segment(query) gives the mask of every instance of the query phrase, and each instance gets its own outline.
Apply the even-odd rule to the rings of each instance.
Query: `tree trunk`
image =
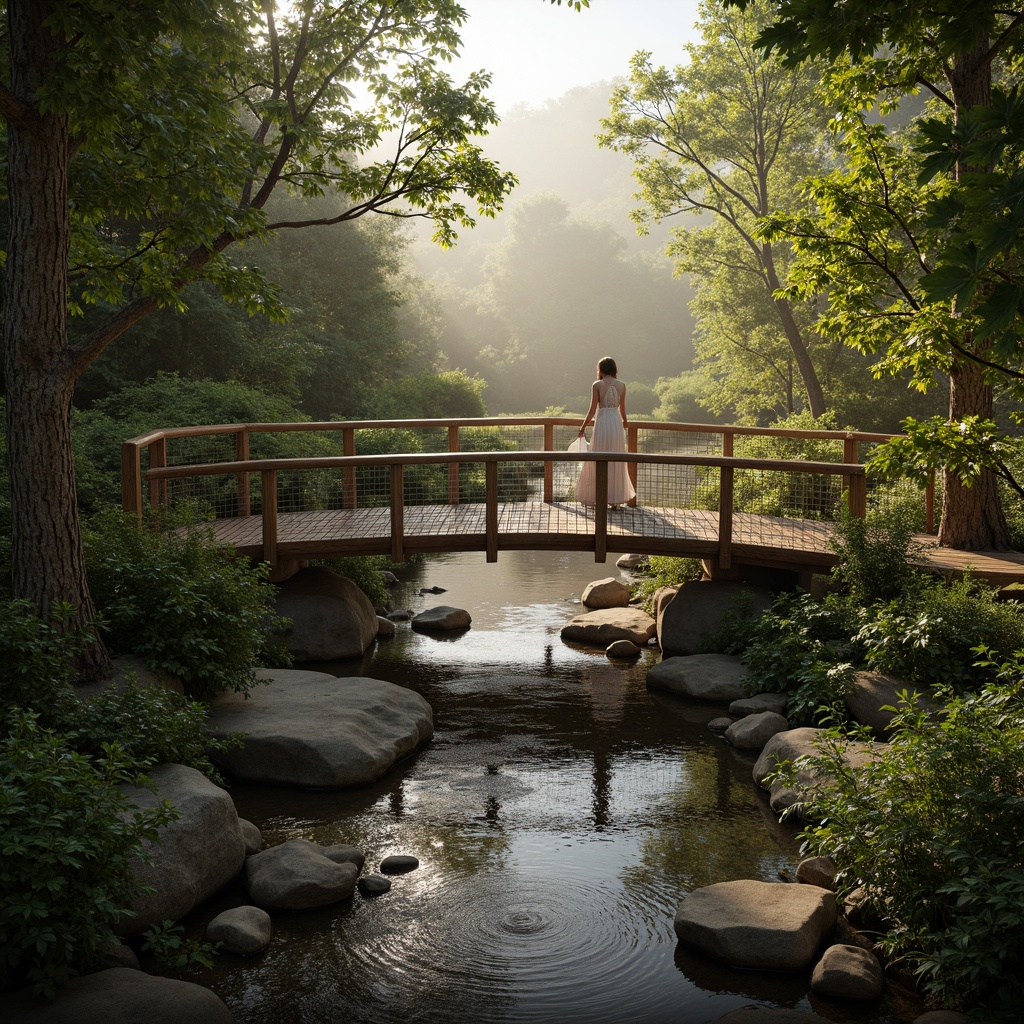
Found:
[[[774,260],[770,245],[764,245],[761,256],[770,295],[777,311],[783,330],[794,356],[807,395],[808,407],[812,415],[816,419],[824,415],[827,410],[822,388],[814,365],[793,314],[788,299],[776,298],[775,294],[781,287],[774,264]]]
[[[1011,546],[995,474],[986,470],[972,487],[965,487],[948,470],[943,469],[943,503],[938,536],[939,543],[944,546],[968,550],[1008,550]],[[973,107],[987,105],[991,103],[991,67],[989,61],[989,41],[987,36],[977,40],[972,50],[956,55],[949,79],[958,120]],[[991,420],[993,411],[992,386],[986,383],[982,366],[966,357],[957,357],[950,372],[949,421],[954,424],[972,415]],[[967,172],[991,170],[958,163],[956,170],[957,179]],[[965,348],[974,349],[974,339],[969,336],[964,338]]]
[[[87,586],[72,461],[71,420],[74,374],[68,362],[66,334],[69,236],[68,179],[69,142],[66,116],[38,111],[37,90],[45,81],[58,43],[43,25],[52,5],[44,0],[10,0],[8,9],[12,93],[22,105],[22,116],[8,119],[8,153],[10,190],[8,255],[6,264],[3,335],[6,378],[7,464],[11,490],[12,594],[30,600],[45,617],[64,601],[74,608],[69,627],[90,627],[96,615]],[[109,658],[98,636],[80,665],[84,675],[95,676],[109,670]]]
[[[938,537],[940,545],[967,550],[1009,550],[1011,546],[1007,525],[1002,511],[997,478],[993,472],[985,470],[973,486],[965,487],[949,470],[943,470],[943,502]],[[949,417],[952,424],[971,414],[991,419],[993,406],[992,387],[985,383],[982,367],[968,360],[960,360],[953,366],[950,376],[950,394]]]

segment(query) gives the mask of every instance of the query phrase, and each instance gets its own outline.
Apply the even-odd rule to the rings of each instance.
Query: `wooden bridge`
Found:
[[[591,550],[600,563],[612,552],[701,558],[713,576],[730,576],[744,565],[794,570],[808,581],[811,573],[827,571],[837,560],[829,541],[843,501],[855,517],[889,500],[918,502],[928,548],[923,563],[955,572],[969,564],[999,585],[1024,578],[1024,556],[1002,553],[967,553],[938,549],[930,536],[934,511],[932,489],[876,487],[867,478],[863,459],[887,434],[635,421],[628,426],[626,455],[570,454],[565,450],[578,431],[579,417],[505,417],[463,420],[411,420],[219,425],[156,430],[122,445],[123,507],[142,518],[145,501],[157,508],[192,502],[217,539],[244,555],[269,562],[274,579],[286,578],[308,559],[350,555],[386,555],[398,563],[410,554],[481,550],[494,562],[503,549]],[[638,496],[630,505],[610,510],[606,502],[609,461],[626,462]],[[596,463],[597,506],[575,502],[574,481],[582,460]]]

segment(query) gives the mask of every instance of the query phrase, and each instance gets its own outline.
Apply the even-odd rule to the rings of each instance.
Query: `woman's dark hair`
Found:
[[[602,373],[613,376],[617,374],[617,368],[615,360],[611,357],[603,357],[598,363],[598,368]]]

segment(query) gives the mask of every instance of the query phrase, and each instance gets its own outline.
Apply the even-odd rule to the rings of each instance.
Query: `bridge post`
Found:
[[[609,463],[605,458],[595,463],[595,562],[606,562],[607,552],[608,480],[608,469]]]
[[[866,518],[866,474],[862,472],[851,477],[848,492],[848,510],[851,515],[858,518]]]
[[[261,475],[262,525],[263,559],[270,564],[272,578],[277,567],[278,515],[277,484],[277,474],[275,470],[262,470]]]
[[[496,562],[498,557],[498,468],[497,461],[492,459],[485,462],[485,518],[486,562]]]
[[[248,472],[242,472],[237,475],[237,503],[239,516],[249,516],[251,512],[250,478]],[[250,438],[248,429],[244,428],[236,433],[236,461],[247,462],[250,458]]]
[[[734,468],[730,465],[722,467],[720,473],[719,517],[719,541],[718,566],[722,569],[730,569],[732,564],[731,556],[732,550],[733,528],[734,478]],[[731,435],[725,435],[723,442],[728,438],[730,449],[732,439]]]
[[[631,506],[635,507],[637,503],[636,494],[637,488],[638,466],[637,462],[630,462],[627,467],[628,475],[634,490],[634,497],[627,503]],[[638,429],[630,424],[627,428],[627,451],[635,454],[638,450]]]
[[[356,471],[354,467],[346,467],[343,471],[343,485],[342,507],[346,509],[355,509],[357,505],[356,482]],[[354,428],[347,427],[342,429],[343,445],[343,455],[348,456],[355,456],[355,432]]]
[[[458,462],[451,462],[448,467],[448,504],[460,504],[459,483],[460,467]],[[459,425],[448,425],[448,450],[453,453],[460,451],[459,438]]]
[[[553,500],[553,462],[545,462],[543,472],[543,501],[549,505]],[[554,424],[546,421],[543,428],[544,438],[544,451],[554,451]]]
[[[150,480],[149,497],[151,509],[168,504],[168,484],[166,480]],[[149,447],[149,468],[165,468],[167,464],[166,447],[166,438],[162,437],[152,443]]]
[[[400,563],[405,560],[404,549],[404,467],[400,464],[394,464],[390,467],[391,489],[391,559],[393,563]]]
[[[857,439],[848,436],[844,439],[843,446],[843,462],[846,464],[855,464],[859,463],[859,451]],[[852,479],[849,475],[844,475],[842,479],[842,489],[848,493],[851,487]]]
[[[142,522],[141,463],[140,448],[131,442],[123,442],[121,448],[122,506],[124,511],[135,515],[140,526]]]

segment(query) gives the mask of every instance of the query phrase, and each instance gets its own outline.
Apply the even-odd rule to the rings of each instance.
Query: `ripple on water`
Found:
[[[416,917],[383,929],[375,942],[359,949],[360,969],[375,977],[402,975],[429,1001],[427,993],[456,990],[479,1006],[480,1019],[565,1020],[614,1020],[613,1005],[621,1009],[625,992],[633,990],[640,1005],[651,998],[651,989],[660,989],[658,999],[666,997],[665,985],[652,985],[654,975],[663,974],[674,953],[671,917],[664,907],[647,906],[642,898],[627,902],[619,886],[569,873],[531,876],[505,869],[422,890],[415,895]],[[426,1002],[420,1004],[421,1015],[430,1011]]]

